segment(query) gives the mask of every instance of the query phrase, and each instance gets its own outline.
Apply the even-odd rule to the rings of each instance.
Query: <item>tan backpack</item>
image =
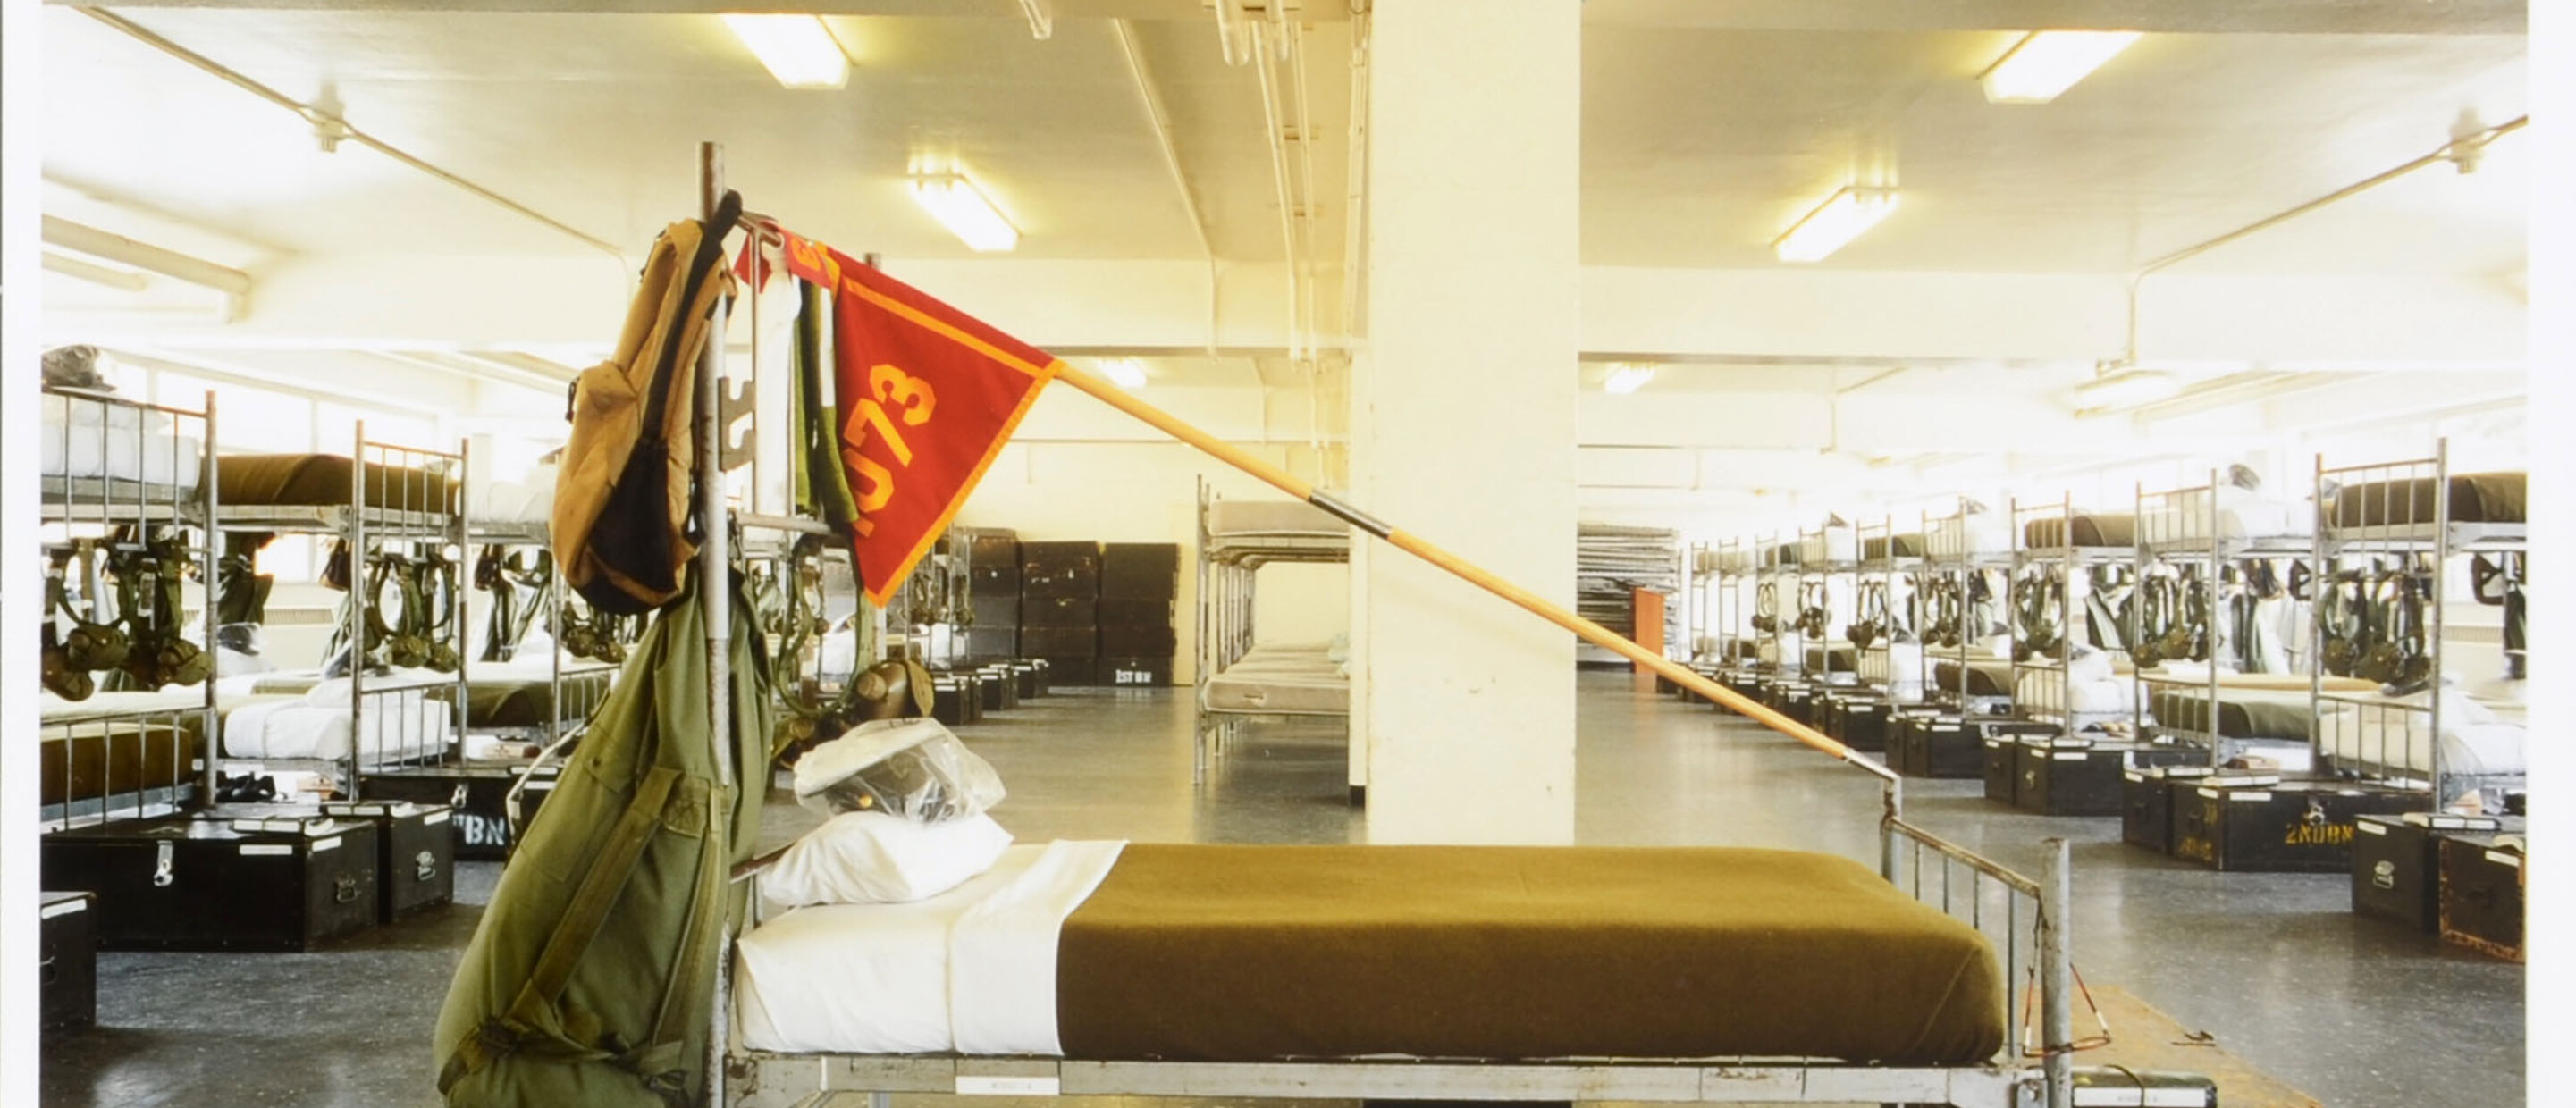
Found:
[[[668,226],[651,251],[613,356],[582,373],[574,385],[571,434],[560,465],[551,523],[554,553],[568,583],[596,609],[634,615],[659,608],[680,596],[685,568],[697,548],[690,531],[695,459],[692,430],[697,365],[718,298],[731,293],[733,277],[724,264],[722,241],[739,216],[740,197],[727,192],[711,225],[688,219]]]

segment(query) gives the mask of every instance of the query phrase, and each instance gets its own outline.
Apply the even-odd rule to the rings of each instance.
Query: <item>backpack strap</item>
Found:
[[[681,356],[680,345],[692,320],[688,316],[707,280],[722,263],[722,244],[727,233],[740,218],[742,203],[738,193],[728,190],[721,198],[714,216],[702,226],[700,241],[672,305],[664,342],[660,346],[642,424],[642,433],[659,440],[666,421],[673,378]]]
[[[462,1041],[443,1066],[437,1088],[444,1095],[454,1084],[504,1055],[539,1051],[550,1056],[605,1061],[617,1055],[567,1041],[540,1028],[622,892],[634,866],[659,824],[680,772],[668,766],[657,766],[647,773],[583,878],[506,1014],[490,1019]]]

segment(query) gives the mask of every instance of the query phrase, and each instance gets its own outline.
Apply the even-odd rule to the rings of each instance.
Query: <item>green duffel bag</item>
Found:
[[[721,747],[710,741],[707,711],[711,688],[702,607],[690,596],[664,609],[625,664],[587,734],[514,853],[453,979],[435,1034],[440,1091],[453,1108],[620,1106],[661,1108],[698,1102],[705,1086],[709,1028],[718,964],[743,905],[727,877],[754,847],[767,780],[771,677],[751,610],[738,593],[732,597],[732,733]],[[738,788],[723,785],[718,758],[732,758]]]

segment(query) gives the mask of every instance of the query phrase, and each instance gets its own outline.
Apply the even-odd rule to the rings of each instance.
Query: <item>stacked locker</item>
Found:
[[[1099,605],[1099,652],[1102,684],[1127,686],[1162,686],[1172,684],[1177,642],[1175,623],[1179,558],[1178,544],[1110,543],[1102,551]]]
[[[1021,542],[1020,647],[1022,656],[1048,661],[1052,685],[1091,685],[1099,683],[1099,622],[1098,613],[1101,554],[1099,543],[1091,541]]]
[[[1007,529],[978,528],[965,533],[968,565],[970,624],[963,629],[960,656],[967,665],[1006,662],[1020,657],[1020,610],[1022,586],[1022,551],[1014,532]]]

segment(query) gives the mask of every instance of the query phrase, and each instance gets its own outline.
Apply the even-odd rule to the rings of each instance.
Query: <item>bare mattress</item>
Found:
[[[1290,647],[1261,645],[1207,680],[1202,693],[1206,709],[1223,712],[1294,715],[1341,715],[1349,711],[1349,680],[1323,647]]]
[[[1818,1058],[1860,1063],[1951,1066],[1989,1060],[2003,1043],[2003,981],[1988,941],[1970,926],[1904,894],[1856,862],[1823,854],[1731,848],[1318,847],[1130,844],[1061,921],[1054,936],[1052,1032],[1069,1059],[1233,1062],[1385,1056],[1510,1060],[1577,1058]],[[925,903],[801,908],[744,938],[746,1046],[816,1053],[942,1052],[951,1019],[960,1025],[954,1049],[973,1054],[966,1014],[991,1002],[966,994],[967,983],[995,979],[957,927],[923,924]],[[910,935],[928,944],[888,972],[908,973],[936,960],[922,1006],[939,1008],[924,1039],[826,1033],[823,1028],[890,1024],[901,991],[848,968]],[[999,876],[983,904],[1014,899],[1014,879]],[[1043,996],[1044,986],[1018,985],[1013,997]],[[971,925],[980,906],[953,908]]]

